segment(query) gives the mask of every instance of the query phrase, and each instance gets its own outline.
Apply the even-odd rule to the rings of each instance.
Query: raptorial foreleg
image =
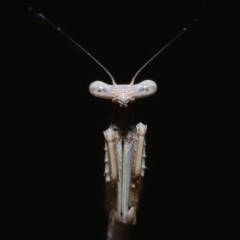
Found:
[[[133,217],[133,224],[137,223],[136,222],[136,214],[140,199],[142,184],[144,175],[145,165],[145,157],[146,159],[145,150],[145,138],[147,129],[147,125],[145,125],[141,123],[140,123],[136,125],[136,127],[137,131],[135,143],[133,159],[132,168],[132,172],[131,197],[130,201],[132,208],[133,210],[134,208]]]

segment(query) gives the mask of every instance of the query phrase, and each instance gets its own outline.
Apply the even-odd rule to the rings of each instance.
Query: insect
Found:
[[[114,231],[118,231],[113,226],[128,225],[135,224],[137,211],[138,209],[145,169],[146,169],[145,162],[146,155],[145,152],[145,139],[148,126],[142,123],[134,124],[133,119],[133,108],[135,100],[153,95],[157,90],[157,84],[151,80],[145,80],[135,85],[135,80],[139,73],[155,58],[186,31],[190,27],[199,19],[197,18],[186,28],[185,28],[174,38],[146,62],[136,73],[129,84],[123,85],[118,85],[109,71],[94,57],[85,49],[47,19],[42,14],[38,13],[31,8],[27,8],[38,17],[42,19],[49,24],[77,46],[91,58],[108,74],[112,82],[112,86],[100,81],[96,81],[90,84],[89,90],[92,95],[99,98],[109,99],[113,102],[114,108],[112,120],[109,128],[103,132],[105,141],[105,156],[104,163],[105,167],[104,172],[107,196],[106,203],[107,210],[109,214],[109,222],[108,239],[114,239]]]

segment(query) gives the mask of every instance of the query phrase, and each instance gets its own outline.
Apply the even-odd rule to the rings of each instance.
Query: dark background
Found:
[[[94,98],[89,94],[88,87],[93,80],[100,80],[110,83],[108,75],[95,63],[60,34],[27,10],[28,5],[42,13],[95,56],[113,75],[118,83],[129,83],[136,71],[156,52],[173,38],[201,12],[203,7],[202,1],[139,1],[133,2],[111,1],[65,1],[21,1],[11,2],[2,9],[6,14],[1,33],[3,42],[2,47],[3,70],[1,94],[3,107],[1,108],[2,150],[1,198],[5,201],[1,205],[2,227],[0,239],[105,239],[107,222],[107,214],[104,207],[105,197],[103,170],[104,150],[104,140],[102,132],[109,127],[111,112],[111,102]],[[146,173],[140,209],[137,219],[137,225],[133,227],[131,239],[218,239],[238,239],[237,231],[239,205],[237,199],[239,187],[237,167],[239,142],[237,117],[239,109],[236,103],[238,90],[236,83],[239,79],[237,72],[238,67],[236,45],[237,21],[237,6],[232,1],[206,1],[199,21],[138,75],[136,82],[146,79],[152,79],[158,83],[158,91],[154,96],[136,102],[136,123],[142,122],[148,125],[147,144],[147,165],[149,169]]]

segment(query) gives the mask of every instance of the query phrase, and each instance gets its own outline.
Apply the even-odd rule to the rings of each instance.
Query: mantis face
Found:
[[[120,85],[115,84],[111,85],[105,83],[101,81],[96,81],[92,83],[89,87],[89,90],[92,95],[96,97],[107,99],[111,99],[114,103],[118,103],[120,106],[124,106],[127,107],[127,104],[134,101],[138,98],[142,98],[150,96],[154,94],[157,90],[157,85],[154,81],[150,80],[144,80],[138,84]]]

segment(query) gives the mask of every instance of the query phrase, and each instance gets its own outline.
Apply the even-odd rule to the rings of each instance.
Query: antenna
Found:
[[[133,77],[131,83],[129,84],[133,85],[136,78],[139,73],[153,60],[162,52],[167,48],[176,40],[191,27],[199,20],[200,16],[197,16],[187,27],[183,28],[184,29],[169,42],[154,55],[139,69]]]
[[[59,32],[65,37],[69,40],[79,48],[91,58],[109,75],[112,81],[113,85],[116,85],[116,83],[112,75],[98,60],[94,57],[84,48],[74,40],[70,37],[63,31],[58,27],[55,25],[50,21],[42,14],[37,12],[30,7],[28,7],[28,10],[32,12],[36,15],[37,18],[40,18],[47,23],[52,27]]]

